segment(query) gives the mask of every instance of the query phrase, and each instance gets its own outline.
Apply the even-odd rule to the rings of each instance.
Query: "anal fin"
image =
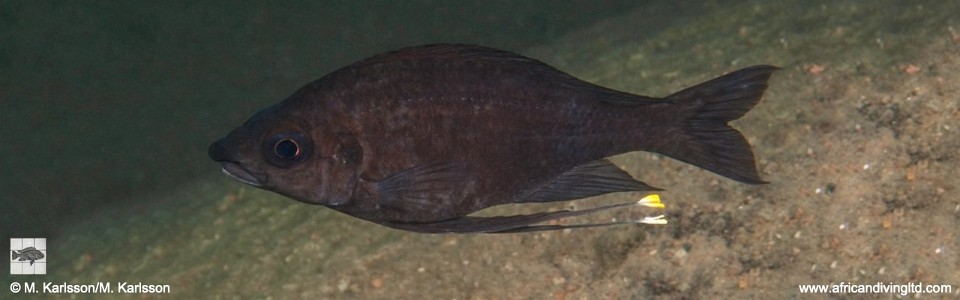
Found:
[[[662,189],[650,186],[635,179],[629,174],[605,159],[601,159],[574,167],[548,182],[517,202],[547,202],[577,199],[600,195],[614,192],[637,191],[661,191]]]

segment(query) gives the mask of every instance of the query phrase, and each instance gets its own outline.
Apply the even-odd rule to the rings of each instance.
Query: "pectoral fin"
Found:
[[[407,213],[426,213],[444,206],[454,200],[459,199],[464,191],[474,183],[466,172],[464,165],[460,163],[431,163],[410,168],[396,173],[373,184],[373,189],[379,201],[380,207]]]

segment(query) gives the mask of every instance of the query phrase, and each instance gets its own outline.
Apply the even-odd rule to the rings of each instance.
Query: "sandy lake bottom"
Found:
[[[165,193],[149,194],[139,201],[162,204],[131,207],[125,218],[96,217],[65,231],[50,258],[61,270],[42,280],[58,282],[134,281],[170,284],[177,299],[247,299],[780,299],[805,298],[798,289],[799,284],[876,283],[951,284],[953,293],[920,295],[923,299],[954,298],[960,295],[960,199],[960,151],[960,27],[954,14],[960,5],[947,1],[908,5],[893,1],[776,1],[707,7],[696,15],[682,14],[663,22],[654,9],[637,8],[523,52],[586,80],[613,88],[657,97],[754,63],[783,67],[774,76],[763,101],[745,117],[733,123],[752,143],[766,185],[744,185],[652,153],[631,153],[615,157],[613,161],[643,181],[662,188],[668,224],[506,235],[423,235],[392,230],[241,185],[221,175]],[[543,209],[586,208],[639,196],[621,193],[572,202],[530,207],[498,207],[484,213],[531,212]],[[900,298],[899,294],[833,294],[820,298]],[[576,222],[631,217],[629,209]]]

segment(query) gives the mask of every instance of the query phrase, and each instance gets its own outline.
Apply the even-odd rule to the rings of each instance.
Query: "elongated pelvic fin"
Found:
[[[633,206],[644,206],[663,209],[664,205],[660,201],[658,194],[650,194],[639,200],[634,202],[616,204],[575,211],[565,210],[550,212],[544,212],[526,215],[520,215],[489,217],[475,217],[469,216],[432,223],[389,223],[385,225],[398,229],[424,233],[508,233],[588,228],[627,224],[667,224],[667,221],[663,215],[648,217],[638,220],[615,221],[611,222],[564,225],[534,225],[536,224],[564,218],[580,216],[617,208]]]

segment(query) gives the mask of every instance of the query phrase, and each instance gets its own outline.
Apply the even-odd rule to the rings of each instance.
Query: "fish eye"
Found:
[[[281,132],[268,137],[262,145],[262,152],[267,162],[275,166],[283,168],[289,168],[307,159],[312,151],[312,144],[309,138],[303,133],[299,131]]]
[[[295,140],[291,139],[284,139],[276,142],[274,146],[274,152],[276,156],[282,159],[289,160],[294,160],[298,158],[301,153],[300,148],[298,144]]]

